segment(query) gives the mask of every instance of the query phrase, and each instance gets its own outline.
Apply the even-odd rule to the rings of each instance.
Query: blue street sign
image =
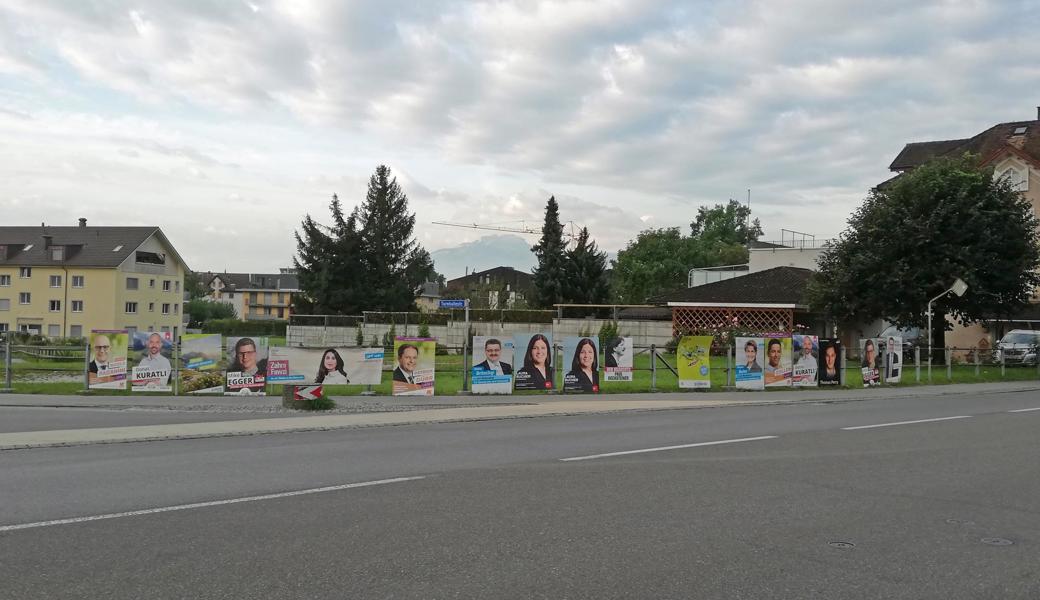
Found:
[[[439,308],[444,309],[458,309],[465,308],[466,299],[440,299],[439,302]]]

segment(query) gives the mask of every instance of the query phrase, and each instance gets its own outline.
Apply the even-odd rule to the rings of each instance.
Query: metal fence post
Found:
[[[734,384],[733,380],[734,376],[734,370],[733,366],[736,360],[735,353],[736,349],[735,346],[727,346],[727,350],[726,354],[727,358],[727,363],[726,386],[732,387]]]
[[[1004,378],[1006,374],[1005,351],[1002,349],[1000,353],[1000,357],[1001,377]]]
[[[952,381],[952,349],[948,347],[944,348],[945,352],[946,365],[947,369],[947,377],[948,381]]]
[[[655,393],[656,389],[656,345],[652,343],[650,347],[651,365],[651,382],[650,391]]]
[[[13,362],[11,354],[11,345],[10,338],[5,339],[5,356],[4,360],[5,368],[5,384],[4,389],[0,391],[10,392],[13,391],[13,381],[12,370]]]
[[[84,371],[83,370],[84,380],[84,390],[85,392],[89,391],[89,374],[90,352],[90,343],[89,336],[85,344]]]
[[[179,363],[180,357],[180,341],[179,340],[174,340],[173,347],[174,360],[173,365],[173,396],[179,396],[179,375],[180,367]]]
[[[975,366],[975,375],[977,379],[980,375],[980,361],[979,350],[976,348],[973,350]]]
[[[916,382],[920,383],[921,379],[920,360],[920,347],[916,347],[914,350],[914,359],[916,375]]]
[[[462,392],[468,393],[469,389],[468,384],[468,377],[469,371],[467,367],[467,364],[469,360],[469,345],[464,343],[462,355]]]

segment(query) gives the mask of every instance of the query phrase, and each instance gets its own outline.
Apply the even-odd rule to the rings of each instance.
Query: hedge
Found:
[[[288,322],[283,320],[255,320],[245,321],[234,319],[218,319],[205,322],[202,326],[203,333],[217,333],[229,336],[285,336]]]

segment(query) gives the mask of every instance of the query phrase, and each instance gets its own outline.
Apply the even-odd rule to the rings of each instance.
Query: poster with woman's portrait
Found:
[[[268,356],[267,338],[255,337],[230,337],[226,338],[228,362],[224,395],[266,395],[266,383]]]
[[[515,359],[514,390],[550,390],[555,388],[555,376],[554,354],[551,334],[539,333],[514,335],[514,353]]]
[[[817,386],[818,360],[819,356],[818,337],[807,335],[795,335],[792,339],[793,356],[792,365],[792,385],[804,387]]]
[[[393,371],[392,386],[392,395],[427,396],[433,396],[435,389],[436,338],[407,337],[397,336],[394,345],[395,367]]]
[[[179,375],[179,392],[193,394],[221,394],[224,390],[224,377],[221,369],[222,343],[221,334],[183,334],[181,338],[181,349],[179,357],[181,364]]]
[[[881,359],[878,346],[878,340],[874,339],[860,339],[860,368],[862,376],[862,382],[864,387],[868,387],[880,385],[881,373]]]
[[[514,341],[512,337],[497,336],[493,337],[475,336],[472,340],[472,348],[471,389],[474,394],[510,394],[512,390],[514,369]]]
[[[713,340],[713,336],[682,336],[679,341],[676,351],[678,382],[680,388],[702,389],[711,387],[710,370],[710,350]]]
[[[764,382],[766,387],[790,387],[792,376],[791,354],[792,342],[791,337],[784,335],[774,335],[765,337],[765,349]]]
[[[599,382],[599,349],[596,337],[569,337],[564,339],[563,348],[563,367],[567,369],[564,375],[563,386],[564,391],[591,393],[598,393],[600,389]]]
[[[604,366],[604,381],[629,382],[633,381],[633,341],[631,337],[615,337],[607,339],[603,348]]]
[[[88,367],[88,389],[125,389],[127,380],[128,330],[92,330],[90,334],[90,361]]]
[[[169,332],[136,332],[131,339],[130,359],[133,364],[131,371],[132,376],[131,385],[131,392],[161,392],[172,391],[171,378],[173,371],[172,364],[173,348],[172,337]]]
[[[376,385],[380,384],[384,351],[380,348],[309,348],[277,346],[270,348],[267,366],[267,382],[295,385]]]
[[[764,376],[763,365],[765,352],[763,338],[753,337],[736,337],[735,386],[740,389],[759,390],[764,389]]]
[[[826,339],[822,338],[818,340],[819,347],[820,363],[818,371],[818,377],[819,385],[824,386],[833,386],[840,385],[842,381],[843,353],[843,348],[839,339]]]

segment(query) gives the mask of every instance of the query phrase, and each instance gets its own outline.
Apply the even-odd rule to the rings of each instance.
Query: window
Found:
[[[139,282],[138,278],[131,278],[129,276],[126,280],[126,290],[135,290],[139,289]]]
[[[49,300],[49,312],[61,312],[61,300]]]
[[[21,292],[19,295],[19,304],[27,305],[31,303],[31,294],[28,292]]]
[[[10,299],[4,298],[0,300],[0,311],[6,311],[10,310]]]
[[[272,299],[272,295],[271,292],[265,292],[264,295],[264,304],[271,304]]]
[[[84,276],[80,275],[72,275],[72,288],[84,288]]]
[[[9,331],[9,324],[7,323],[0,323],[0,333],[5,333]]]
[[[171,291],[171,282],[168,280],[164,280],[162,286],[162,290],[165,292]]]
[[[60,275],[50,275],[49,278],[49,286],[53,288],[60,288],[62,285],[62,279]]]
[[[149,312],[154,312],[154,308],[155,304],[154,302],[149,302],[148,307]]]
[[[170,314],[170,304],[168,303],[164,303],[163,302],[161,311],[163,315],[166,315]]]
[[[161,254],[152,252],[142,251],[137,251],[135,259],[138,263],[161,265],[165,264],[165,256]]]
[[[176,303],[172,306],[174,306],[173,312],[175,313],[173,314],[179,314],[179,303]]]
[[[0,275],[0,286],[6,287],[11,285],[11,276],[9,275]]]
[[[60,325],[50,324],[48,327],[48,331],[47,335],[50,337],[60,337],[61,333],[61,329]]]
[[[154,278],[149,280],[149,288],[154,289],[155,287],[155,280]]]
[[[83,337],[82,332],[82,325],[70,325],[69,336],[75,338],[79,338]]]
[[[130,314],[136,314],[137,312],[138,302],[125,302],[125,313]]]
[[[128,337],[131,341],[133,339],[135,334],[137,330],[137,327],[133,326],[126,326],[125,329],[127,329]]]
[[[51,259],[55,261],[63,261],[65,256],[65,250],[64,246],[51,246],[50,251]]]
[[[31,278],[32,269],[31,267],[20,267],[19,276],[21,278]]]
[[[71,300],[71,311],[75,313],[79,312],[83,312],[83,308],[84,304],[82,300]]]
[[[167,326],[162,326],[161,325],[160,330],[162,333],[168,333],[170,330],[171,329]]]

